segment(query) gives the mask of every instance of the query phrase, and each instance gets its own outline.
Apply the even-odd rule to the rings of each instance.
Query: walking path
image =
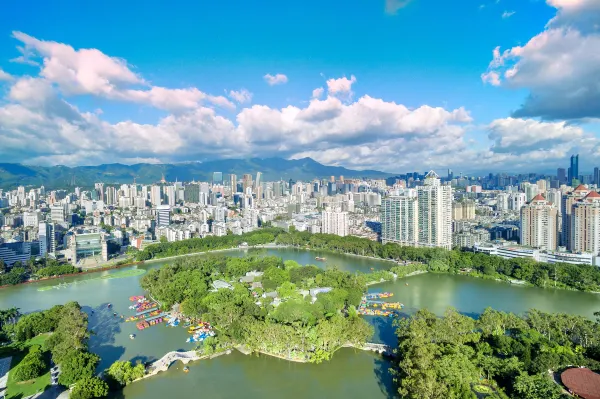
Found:
[[[0,359],[0,398],[4,398],[8,380],[8,376],[12,359],[12,357],[8,357]]]

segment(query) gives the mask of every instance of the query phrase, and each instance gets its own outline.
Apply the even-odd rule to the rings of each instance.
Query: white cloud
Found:
[[[336,79],[331,78],[327,80],[328,95],[336,95],[342,97],[346,99],[351,99],[353,94],[352,90],[352,86],[356,81],[356,77],[352,74],[350,79],[344,77]]]
[[[396,14],[398,10],[407,6],[411,1],[412,0],[385,0],[385,11],[387,14],[394,15]]]
[[[481,75],[483,81],[492,85],[518,89],[528,89],[530,94],[520,109],[515,112],[513,116],[524,117],[541,117],[547,119],[576,119],[600,117],[600,56],[600,32],[590,29],[591,22],[600,20],[600,3],[596,0],[548,0],[548,4],[557,8],[557,14],[548,24],[546,29],[529,40],[525,45],[512,47],[501,52],[499,47],[495,49],[487,71]]]
[[[314,89],[312,93],[312,97],[313,99],[317,99],[321,98],[324,93],[324,89],[321,87]]]
[[[502,18],[505,19],[510,18],[512,16],[517,12],[513,11],[504,11],[502,15]]]
[[[4,71],[0,68],[0,81],[8,81],[13,79],[12,75],[11,75]]]
[[[155,86],[151,85],[132,70],[125,60],[107,55],[96,49],[75,49],[69,45],[57,42],[40,40],[21,32],[13,32],[13,36],[23,43],[24,47],[18,47],[22,54],[18,61],[29,63],[39,56],[43,59],[40,76],[59,87],[62,93],[68,96],[75,95],[89,94],[109,99],[140,103],[171,111],[176,111],[184,109],[193,109],[199,107],[205,102],[228,108],[235,108],[234,104],[222,96],[213,96],[202,92],[196,88],[173,89]]]
[[[245,89],[242,89],[238,91],[231,90],[229,93],[229,97],[241,104],[251,102],[253,95],[252,93]]]
[[[264,80],[271,86],[288,83],[288,79],[286,75],[277,73],[279,74],[274,75],[268,74],[264,75]]]

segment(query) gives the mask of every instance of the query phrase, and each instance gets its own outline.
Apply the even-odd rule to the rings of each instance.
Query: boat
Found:
[[[322,257],[315,257],[315,260],[320,261],[326,261],[326,258]]]
[[[189,372],[189,369],[186,365],[183,369],[183,370],[185,373]]]
[[[135,334],[131,334],[129,335],[130,339],[133,339],[131,340],[135,339]]]

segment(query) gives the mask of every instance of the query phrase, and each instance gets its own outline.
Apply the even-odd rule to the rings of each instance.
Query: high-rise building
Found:
[[[40,249],[40,256],[44,256],[48,253],[55,253],[56,251],[55,224],[53,223],[41,222],[39,225],[38,237]]]
[[[472,201],[464,201],[462,202],[456,202],[452,204],[452,220],[475,220],[475,203]]]
[[[590,193],[589,189],[582,185],[580,185],[572,191],[565,194],[567,195],[562,196],[562,204],[561,208],[562,212],[562,216],[561,221],[562,221],[561,240],[561,245],[566,247],[569,251],[573,249],[572,240],[572,217],[571,219],[573,205],[578,201],[582,199]]]
[[[168,205],[161,205],[157,206],[157,226],[168,226],[170,223],[170,213],[171,207]]]
[[[573,204],[571,215],[572,219],[571,244],[571,251],[578,253],[582,253],[587,252],[596,255],[600,254],[600,194],[592,190],[582,199]]]
[[[593,180],[594,184],[598,187],[600,187],[600,169],[599,167],[595,167],[594,170],[594,175]]]
[[[233,193],[237,192],[237,175],[233,174],[231,174],[230,177],[230,183],[232,195],[233,195]]]
[[[256,176],[255,187],[257,190],[260,187],[261,183],[262,179],[261,181],[262,174],[261,172],[257,172]]]
[[[251,189],[253,186],[253,182],[252,175],[250,174],[244,174],[243,177],[242,184],[243,188],[243,192],[246,193],[249,186]]]
[[[95,183],[95,189],[99,200],[104,202],[105,198],[104,197],[104,183]]]
[[[525,193],[515,192],[511,192],[509,196],[509,200],[508,207],[509,205],[509,210],[518,211],[527,203],[527,198]]]
[[[556,250],[558,245],[558,211],[557,207],[549,202],[539,193],[526,205],[521,210],[521,245],[529,246],[547,250]]]
[[[223,183],[223,176],[222,172],[214,172],[212,181],[213,185],[222,185]]]
[[[329,209],[322,212],[322,234],[332,234],[344,237],[348,235],[349,233],[348,213],[337,210],[331,210]]]
[[[452,249],[452,207],[453,195],[451,186],[447,185],[441,185],[440,178],[434,171],[430,171],[425,177],[423,186],[418,186],[417,190],[418,196],[418,225],[419,229],[418,240],[420,246],[443,247],[441,248]]]
[[[184,187],[184,202],[189,203],[197,203],[199,202],[200,192],[200,186],[197,184],[189,184]]]
[[[560,183],[561,184],[565,184],[567,181],[567,177],[566,170],[563,168],[558,168],[557,171],[557,178]]]
[[[383,244],[391,242],[402,245],[417,246],[418,242],[418,201],[416,189],[409,189],[404,191],[403,195],[385,198],[382,202],[381,211],[381,236]]]
[[[51,219],[53,223],[62,223],[66,222],[67,212],[67,207],[68,205],[64,203],[55,203],[50,207],[51,215]]]
[[[23,226],[25,227],[29,227],[38,226],[39,223],[41,218],[41,214],[39,210],[35,210],[37,211],[29,212],[24,212],[23,215]]]
[[[151,186],[150,195],[150,199],[152,206],[157,206],[161,205],[161,186],[156,185],[152,185],[154,186]]]
[[[172,207],[175,206],[176,202],[176,193],[175,186],[165,186],[165,201],[168,205]]]
[[[568,184],[572,186],[574,178],[575,179],[579,179],[579,156],[578,154],[576,155],[572,155],[570,159],[570,164],[568,180]]]

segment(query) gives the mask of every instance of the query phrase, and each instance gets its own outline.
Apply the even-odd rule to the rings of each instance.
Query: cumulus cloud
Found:
[[[403,8],[408,5],[411,1],[412,0],[385,0],[385,11],[387,14],[394,15],[402,8]]]
[[[510,18],[512,16],[517,12],[513,11],[504,11],[502,15],[502,18],[505,19]]]
[[[11,75],[4,71],[0,68],[0,81],[8,81],[13,79],[12,75]]]
[[[557,14],[547,25],[546,29],[532,38],[524,46],[517,46],[501,51],[499,47],[493,50],[493,58],[486,72],[481,75],[482,81],[493,85],[516,89],[528,89],[530,93],[521,107],[513,115],[517,117],[541,117],[547,119],[576,119],[600,117],[600,56],[600,31],[589,28],[593,20],[597,24],[600,19],[600,3],[596,0],[548,0],[548,4],[557,8]]]
[[[351,99],[353,94],[352,90],[352,86],[356,81],[356,77],[352,74],[350,79],[344,77],[336,79],[328,79],[326,83],[327,85],[329,95],[338,96],[343,97],[341,98]]]
[[[67,96],[89,94],[113,100],[118,100],[139,103],[171,111],[196,108],[206,102],[219,106],[230,108],[235,108],[234,104],[222,96],[213,96],[202,92],[196,88],[173,89],[153,86],[133,71],[125,60],[107,55],[96,49],[75,49],[69,45],[52,41],[40,40],[24,33],[18,31],[13,33],[13,37],[22,42],[23,46],[18,48],[22,54],[17,61],[37,64],[34,59],[42,58],[40,76],[58,87],[63,94]]]
[[[324,93],[324,89],[321,87],[314,89],[312,93],[312,97],[313,99],[317,99],[321,98]]]
[[[241,104],[251,102],[253,95],[252,93],[245,89],[242,89],[238,91],[231,90],[229,93],[229,97]]]
[[[288,79],[286,75],[277,73],[276,75],[267,74],[263,77],[267,84],[271,86],[288,83]]]

